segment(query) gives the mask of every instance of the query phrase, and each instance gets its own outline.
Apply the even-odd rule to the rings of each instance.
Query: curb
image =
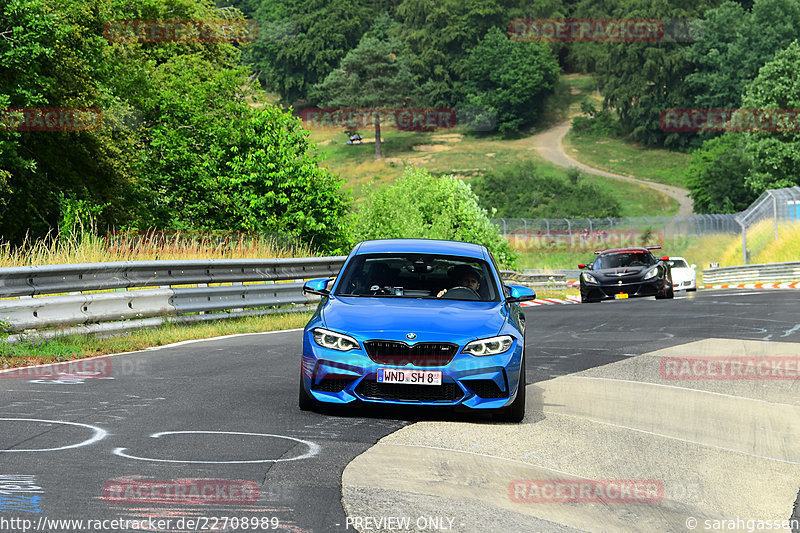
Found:
[[[540,306],[560,304],[580,304],[580,296],[567,296],[566,299],[554,299],[556,298],[538,299],[534,300],[520,303],[520,305],[525,307]]]
[[[782,283],[760,283],[738,284],[705,285],[699,286],[697,287],[701,289],[778,289],[800,289],[800,282],[784,282]]]

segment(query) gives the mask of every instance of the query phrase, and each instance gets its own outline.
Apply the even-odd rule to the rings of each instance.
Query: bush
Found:
[[[533,218],[616,217],[620,216],[621,206],[615,198],[589,183],[581,181],[580,172],[576,169],[567,170],[567,180],[542,173],[531,160],[490,171],[473,180],[473,188],[479,199],[481,206],[488,210],[495,210],[498,217],[521,218]]]
[[[577,134],[590,136],[605,137],[614,137],[620,135],[620,129],[618,121],[613,117],[611,112],[607,110],[597,110],[591,102],[584,100],[581,104],[581,110],[583,114],[573,118],[572,124],[572,128]]]
[[[746,186],[746,181],[751,171],[753,156],[747,150],[745,137],[737,133],[730,133],[705,141],[700,149],[694,152],[688,172],[687,182],[693,202],[695,213],[735,213],[745,209],[758,197]]]
[[[490,221],[485,210],[479,206],[478,199],[466,183],[451,176],[435,177],[423,169],[406,169],[403,177],[391,185],[372,192],[356,212],[354,236],[359,240],[386,238],[424,238],[452,240],[486,245],[500,264],[511,268],[515,267],[516,257],[505,240]]]

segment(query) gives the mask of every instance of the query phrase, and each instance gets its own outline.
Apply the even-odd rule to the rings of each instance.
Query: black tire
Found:
[[[669,298],[669,292],[666,285],[666,281],[665,280],[661,290],[658,290],[655,296],[655,300],[660,300]]]
[[[517,395],[514,401],[511,405],[501,408],[495,416],[497,420],[505,422],[518,423],[524,420],[526,403],[526,382],[525,357],[523,352]]]
[[[298,403],[300,410],[305,411],[315,411],[318,407],[318,401],[316,400],[307,393],[304,387],[302,374],[300,378],[299,391],[299,396]]]

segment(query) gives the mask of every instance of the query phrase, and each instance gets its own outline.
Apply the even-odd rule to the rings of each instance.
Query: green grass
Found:
[[[540,157],[533,147],[532,137],[511,140],[498,136],[479,136],[455,131],[431,133],[384,130],[383,160],[374,160],[374,144],[346,145],[347,136],[338,131],[313,131],[311,137],[318,145],[320,153],[325,157],[324,164],[333,172],[344,178],[346,187],[357,201],[364,198],[369,190],[376,186],[387,185],[402,175],[405,166],[421,167],[438,174],[453,174],[468,181],[474,176],[490,169],[532,159],[545,174],[565,178],[567,169],[551,164]],[[656,214],[669,215],[677,213],[678,202],[657,191],[639,185],[584,174],[584,178],[619,198],[623,209],[621,216],[636,216]]]
[[[87,357],[139,350],[186,340],[199,339],[235,334],[290,329],[304,327],[312,313],[304,312],[281,314],[220,320],[204,323],[184,325],[168,323],[156,328],[139,330],[124,336],[104,338],[91,335],[73,335],[55,338],[50,340],[36,339],[23,340],[17,343],[0,342],[0,369],[67,361]]]
[[[569,156],[587,165],[610,172],[649,181],[686,188],[686,173],[691,161],[691,154],[649,147],[615,138],[600,138],[589,135],[579,135],[571,130],[564,139],[564,147]]]

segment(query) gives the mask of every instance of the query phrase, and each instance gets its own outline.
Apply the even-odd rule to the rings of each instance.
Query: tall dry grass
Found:
[[[241,233],[233,234],[193,234],[177,232],[167,233],[153,231],[141,233],[120,233],[97,236],[91,231],[78,230],[65,234],[53,234],[40,239],[27,239],[20,246],[0,242],[0,267],[55,264],[69,264],[137,260],[267,258],[294,257],[306,257],[316,255],[309,246],[283,238]]]

